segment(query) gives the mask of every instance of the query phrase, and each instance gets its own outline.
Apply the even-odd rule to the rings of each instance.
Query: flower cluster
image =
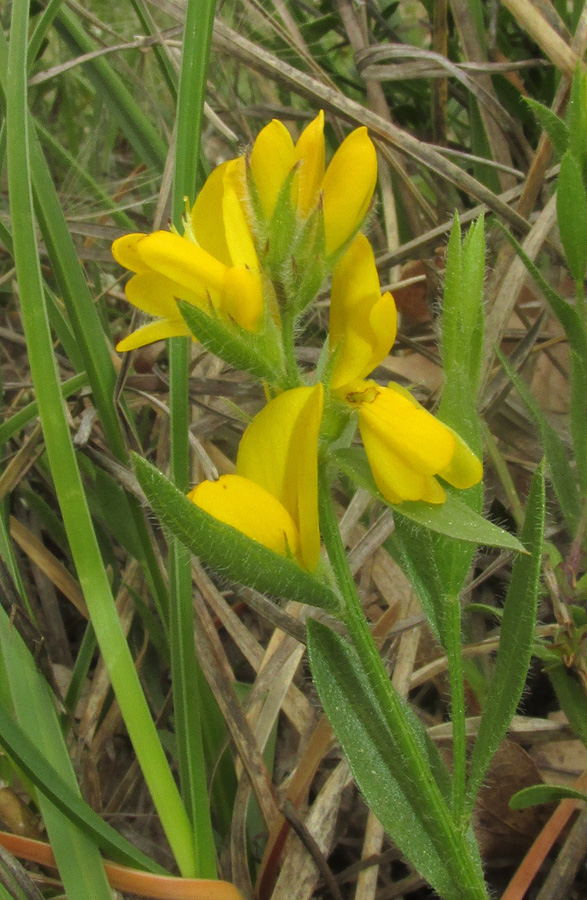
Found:
[[[368,377],[390,352],[397,330],[396,306],[391,293],[381,293],[373,252],[367,238],[358,231],[371,204],[377,177],[376,152],[365,128],[356,129],[346,138],[325,168],[324,118],[322,112],[303,130],[296,144],[283,124],[274,120],[260,132],[249,154],[218,166],[208,178],[184,222],[184,233],[127,234],[112,245],[115,259],[134,273],[125,290],[131,304],[158,318],[119,342],[117,350],[129,350],[166,337],[191,334],[176,301],[183,301],[204,311],[226,334],[248,334],[249,343],[268,334],[282,344],[283,358],[295,359],[292,328],[307,302],[301,284],[315,295],[325,274],[332,273],[328,366],[322,382],[306,385],[297,367],[268,385],[273,397],[246,429],[239,448],[235,474],[200,483],[188,496],[198,507],[276,552],[294,559],[304,568],[313,572],[318,563],[320,540],[318,517],[318,457],[324,409],[345,422],[356,414],[364,448],[378,491],[391,504],[417,500],[439,505],[447,499],[441,480],[463,490],[482,478],[481,462],[458,435],[428,412],[405,389],[393,383],[384,388]],[[340,436],[322,428],[322,445]]]

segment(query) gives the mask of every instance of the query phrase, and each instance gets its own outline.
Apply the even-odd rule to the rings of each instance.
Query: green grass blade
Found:
[[[182,795],[194,827],[198,871],[201,877],[216,878],[216,863],[205,768],[202,731],[208,718],[199,689],[198,667],[193,636],[194,619],[190,559],[175,536],[170,543],[170,579],[171,595],[170,640],[175,719]],[[190,204],[195,200],[205,90],[216,0],[187,0],[177,106],[175,167],[172,191],[172,221],[179,231],[187,199]],[[187,338],[176,338],[169,341],[170,386],[171,476],[176,488],[185,493],[189,488],[190,464],[188,437],[190,416],[188,383],[191,340]]]
[[[89,77],[114,114],[122,131],[140,159],[149,167],[158,172],[162,171],[167,154],[166,144],[151,122],[142,111],[108,60],[101,56],[84,64]],[[85,54],[97,50],[98,46],[83,27],[75,14],[71,10],[61,8],[56,16],[55,24],[59,32],[74,53]]]
[[[571,431],[573,442],[574,457],[576,461],[577,472],[583,497],[587,499],[587,355],[580,356],[572,350],[571,355],[571,396],[570,409]]]
[[[124,438],[113,400],[115,389],[116,375],[97,311],[91,296],[45,159],[38,140],[29,119],[29,146],[36,207],[43,236],[75,336],[75,341],[69,340],[65,326],[55,329],[66,347],[73,345],[75,356],[71,357],[77,368],[87,371],[96,406],[111,449],[119,461],[127,462],[127,453]],[[129,500],[132,518],[142,549],[142,557],[162,621],[166,622],[168,601],[167,594],[140,507],[132,496]],[[7,59],[7,47],[4,35],[0,32],[0,81],[5,84]],[[58,307],[54,307],[51,323],[60,325]]]
[[[506,597],[501,625],[501,637],[494,670],[471,759],[467,789],[467,812],[471,811],[489,765],[511,722],[522,694],[531,658],[536,620],[537,600],[542,554],[545,508],[544,475],[542,464],[534,476],[528,498],[525,521],[521,539],[531,555],[519,556],[514,563],[511,580]]]
[[[177,100],[178,79],[176,72],[169,55],[169,51],[165,44],[161,44],[155,43],[152,49],[159,66],[162,76],[165,81],[171,97],[175,104]],[[143,0],[130,0],[132,6],[144,32],[147,35],[155,34],[156,32],[149,10]]]
[[[0,445],[6,442],[12,437],[17,434],[30,422],[38,416],[38,405],[36,401],[32,401],[21,409],[0,425]],[[63,398],[66,399],[75,394],[82,388],[88,386],[88,377],[84,372],[62,383],[61,390]]]
[[[505,226],[498,220],[494,221],[511,244],[545,297],[551,308],[564,330],[570,345],[580,356],[587,358],[587,344],[579,315],[576,309],[561,297],[546,280],[536,265],[528,256],[521,245]]]
[[[68,172],[74,173],[96,201],[100,203],[109,214],[114,222],[121,227],[130,231],[134,230],[135,226],[132,220],[112,199],[91,176],[72,154],[57,140],[52,133],[37,120],[35,120],[35,127],[42,143],[51,150],[54,155],[58,157],[61,163]]]
[[[50,466],[73,557],[98,641],[126,725],[159,815],[182,873],[192,875],[195,869],[192,831],[161,745],[127,644],[121,628],[107,575],[102,562],[74,453],[57,374],[43,291],[35,228],[30,167],[26,80],[26,41],[28,25],[28,2],[13,5],[13,23],[8,70],[12,76],[7,86],[7,124],[8,182],[15,257],[23,322],[29,353],[29,359]]]
[[[37,673],[36,664],[5,611],[0,607],[0,647],[5,678],[5,696],[0,703],[0,743],[13,733],[17,733],[31,746],[46,768],[42,785],[51,784],[53,771],[65,790],[78,802],[83,803],[56,714],[51,694],[45,682]],[[73,900],[85,900],[90,896],[99,900],[109,900],[110,891],[96,844],[63,814],[45,794],[37,798],[67,896]],[[18,764],[18,758],[10,753],[6,744],[2,744],[11,759]],[[13,715],[18,719],[19,725],[14,722]]]
[[[550,424],[522,378],[512,367],[501,351],[495,350],[501,363],[532,416],[540,428],[544,452],[550,473],[553,487],[558,499],[563,516],[572,534],[579,519],[581,510],[576,478],[570,466],[568,453],[566,448],[558,434]]]
[[[46,39],[54,19],[65,0],[50,0],[39,17],[29,43],[27,55],[27,65],[29,73],[34,65],[43,44]]]
[[[11,633],[12,626],[3,610],[0,610],[0,641],[9,673],[14,673],[13,682],[18,678],[26,690],[17,689],[14,699],[17,713],[28,721],[19,727],[4,704],[0,702],[0,744],[10,757],[35,785],[39,792],[51,802],[65,818],[75,825],[74,834],[80,830],[91,839],[91,844],[98,846],[112,859],[125,865],[164,875],[165,870],[136,848],[100,818],[81,797],[58,723],[53,711],[53,704],[49,691],[36,672],[34,661],[18,637]],[[23,654],[29,654],[28,664],[23,665]],[[94,895],[90,892],[85,895],[84,900]],[[30,714],[23,716],[28,705]],[[56,759],[55,765],[48,759]]]

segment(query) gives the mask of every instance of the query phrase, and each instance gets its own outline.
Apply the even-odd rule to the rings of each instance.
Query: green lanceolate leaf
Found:
[[[485,252],[484,225],[482,217],[471,226],[461,246],[459,219],[456,215],[448,246],[442,317],[442,349],[445,377],[439,418],[455,429],[477,454],[481,451],[480,431],[476,405],[483,346],[483,283],[485,271]]]
[[[574,456],[576,462],[578,478],[583,496],[587,496],[587,355],[581,356],[572,350],[571,355],[571,393],[570,414]]]
[[[313,620],[308,625],[308,648],[312,673],[325,712],[349,761],[355,780],[377,818],[401,850],[444,900],[460,900],[486,897],[478,856],[471,843],[472,835],[459,835],[461,858],[453,858],[444,841],[441,828],[423,795],[420,784],[413,780],[372,691],[356,652],[347,642],[321,623]],[[406,726],[422,732],[417,738],[428,763],[440,778],[441,786],[445,779],[435,748],[428,749],[425,733],[405,707]],[[477,874],[476,885],[468,888],[464,886],[467,863]]]
[[[531,109],[536,118],[547,133],[556,152],[561,157],[569,147],[569,130],[565,122],[556,115],[552,110],[541,103],[529,97],[524,98]]]
[[[339,608],[339,600],[329,587],[292,560],[277,554],[200,509],[178,490],[155,468],[140,457],[133,454],[133,461],[138,480],[149,501],[163,524],[189,549],[214,570],[232,580],[270,594],[335,611]]]
[[[230,328],[218,319],[183,301],[179,301],[178,304],[181,314],[193,335],[207,349],[236,368],[247,371],[260,378],[266,379],[272,384],[278,383],[283,376],[283,364],[276,344],[259,336],[235,327]]]
[[[583,170],[587,157],[587,118],[586,87],[585,75],[581,72],[581,64],[577,63],[571,86],[570,96],[565,119],[569,134],[569,149]]]
[[[566,799],[573,799],[585,802],[587,799],[587,794],[570,787],[547,784],[538,784],[521,790],[512,796],[509,803],[510,808],[516,810],[523,809],[546,803],[557,803],[561,800]]]
[[[587,698],[584,687],[577,675],[558,660],[552,665],[547,665],[547,672],[554,689],[561,708],[565,714],[573,730],[579,739],[587,746]]]
[[[524,553],[524,548],[517,538],[480,516],[454,496],[448,495],[445,504],[431,504],[420,501],[405,501],[400,504],[386,504],[393,508],[395,515],[400,516],[450,538],[480,545],[499,547]],[[332,459],[346,475],[384,503],[387,503],[377,489],[364,451],[359,448],[339,449],[332,454]]]
[[[482,783],[492,758],[507,731],[521,697],[531,657],[536,619],[537,599],[542,553],[545,505],[543,464],[534,475],[528,499],[524,526],[521,538],[530,555],[518,557],[514,564],[509,588],[506,597],[502,619],[500,643],[486,705],[483,711],[471,759],[469,781],[467,786],[468,808],[472,809],[478,790]]]
[[[436,563],[432,533],[426,529],[419,528],[408,520],[399,517],[395,523],[394,531],[385,542],[385,547],[407,577],[415,592],[429,624],[435,636],[442,646],[445,646],[443,619],[441,608],[445,597],[445,588]],[[426,565],[421,564],[422,559],[426,559]]]
[[[550,424],[522,378],[514,370],[500,351],[495,350],[500,361],[531,414],[540,428],[544,451],[554,490],[558,498],[562,513],[571,531],[574,531],[580,515],[580,503],[576,479],[569,462],[569,454],[561,438]]]
[[[557,187],[557,216],[560,235],[569,269],[576,282],[584,279],[587,266],[587,200],[580,165],[572,154],[568,150],[562,158]]]

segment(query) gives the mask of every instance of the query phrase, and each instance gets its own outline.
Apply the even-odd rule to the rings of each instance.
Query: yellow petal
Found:
[[[149,267],[140,258],[137,252],[137,246],[147,235],[140,233],[130,233],[114,241],[111,248],[112,255],[118,263],[131,271],[138,273],[148,271]]]
[[[182,319],[161,319],[150,323],[136,330],[117,344],[115,349],[119,352],[127,352],[138,348],[167,338],[179,336],[190,336],[189,329]]]
[[[227,166],[224,177],[224,192],[222,205],[227,246],[232,266],[258,270],[258,261],[253,239],[242,200],[243,193],[245,189],[245,161],[242,157],[230,162]]]
[[[375,482],[382,495],[391,503],[399,503],[406,500],[413,501],[425,499],[429,502],[443,502],[446,495],[432,476],[424,474],[415,468],[402,456],[396,453],[393,447],[386,444],[376,432],[370,428],[370,424],[362,415],[360,407],[359,418],[361,436]],[[434,484],[438,487],[441,495],[438,500],[431,500]]]
[[[259,273],[242,268],[233,267],[227,270],[226,276],[220,302],[219,311],[235,321],[239,326],[248,331],[257,332],[261,326],[263,319],[264,304],[262,282]]]
[[[296,161],[294,144],[290,135],[285,126],[279,120],[273,120],[258,134],[251,152],[250,163],[252,173],[259,196],[262,208],[268,221],[271,218],[279,192]]]
[[[324,176],[325,162],[324,127],[324,114],[322,109],[316,118],[304,129],[297,142],[295,149],[295,158],[299,165],[296,176],[298,190],[297,195],[297,207],[302,216],[306,217],[316,204],[318,192]]]
[[[277,553],[286,556],[290,555],[300,560],[299,538],[296,527],[289,513],[277,499],[261,486],[248,479],[237,474],[222,475],[216,482],[204,481],[197,486],[187,495],[195,504],[206,512]]]
[[[438,472],[441,477],[450,484],[459,489],[466,489],[480,482],[483,475],[483,464],[463,440],[453,429],[449,429],[455,438],[455,451],[451,461],[448,466]]]
[[[319,384],[312,387],[299,387],[278,395],[259,413],[248,427],[240,443],[237,461],[237,473],[260,484],[288,510],[300,534],[302,564],[311,571],[316,568],[320,549],[320,540],[318,519],[317,470],[318,439],[323,407],[323,387]]]
[[[374,256],[369,242],[364,235],[358,234],[335,268],[332,281],[330,316],[330,346],[332,351],[341,343],[332,379],[332,386],[334,390],[355,379],[363,378],[375,369],[388,354],[395,340],[397,329],[397,313],[392,295],[388,292],[381,296]]]
[[[219,303],[227,267],[204,250],[188,239],[170,232],[159,231],[145,237],[137,246],[137,251],[141,259],[146,265],[192,292],[203,305],[209,299],[216,308]]]
[[[160,274],[150,271],[138,274],[129,280],[125,287],[125,293],[129,302],[139,309],[150,315],[165,318],[179,317],[176,300],[177,295],[174,291],[174,283]]]
[[[437,474],[450,484],[459,489],[465,489],[476,484],[482,479],[483,471],[483,464],[456,431],[444,423],[438,423],[453,436],[455,443],[454,453],[448,465],[444,468],[438,470]],[[414,406],[421,410],[425,410],[406,388],[394,383],[390,383],[388,388],[403,396]]]
[[[224,194],[224,179],[230,162],[226,162],[215,168],[209,176],[197,197],[191,212],[192,228],[197,241],[200,246],[218,260],[227,266],[231,265],[231,258],[227,244],[225,231],[223,202]]]
[[[323,200],[326,253],[331,254],[343,245],[359,227],[369,208],[377,180],[377,159],[375,149],[367,133],[366,128],[362,127],[350,133],[337,150],[326,172],[323,182]]]
[[[445,494],[441,487],[432,477],[448,466],[455,450],[455,439],[449,430],[422,407],[391,385],[386,389],[378,388],[375,394],[365,391],[365,396],[374,400],[367,399],[359,406],[359,424],[364,447],[378,488],[391,503],[403,500],[424,500],[437,503],[445,500]]]

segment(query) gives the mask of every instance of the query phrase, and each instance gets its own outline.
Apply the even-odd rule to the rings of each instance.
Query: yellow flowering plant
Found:
[[[294,142],[284,125],[274,120],[261,131],[250,152],[213,170],[184,220],[184,231],[124,236],[112,247],[116,259],[134,273],[126,287],[129,302],[158,318],[119,342],[119,350],[132,349],[150,341],[189,333],[229,364],[263,379],[268,401],[244,430],[233,471],[199,483],[186,496],[146,461],[135,457],[136,474],[154,510],[170,531],[212,568],[242,585],[326,609],[341,619],[350,641],[312,618],[307,631],[310,662],[320,697],[366,798],[399,847],[444,898],[484,900],[487,896],[470,822],[471,798],[467,793],[459,597],[477,543],[523,550],[522,544],[480,516],[482,466],[475,403],[482,322],[483,222],[476,224],[462,246],[457,222],[451,238],[442,331],[447,386],[437,419],[400,384],[381,385],[370,377],[390,352],[396,338],[397,316],[392,294],[381,293],[373,249],[359,229],[371,205],[376,179],[376,152],[364,127],[351,132],[325,167],[324,115],[320,113]],[[449,660],[455,724],[455,767],[451,777],[419,722],[409,713],[392,688],[364,616],[348,564],[332,502],[332,485],[340,473],[393,508],[397,523],[388,547],[408,574]],[[330,327],[321,362],[313,373],[299,364],[295,337],[306,308],[331,273]],[[497,731],[506,729],[505,713],[495,714]],[[528,531],[524,542],[535,549],[535,532]],[[460,350],[456,333],[467,339],[467,352]],[[357,423],[363,447],[353,443]],[[460,284],[472,288],[463,302]]]

